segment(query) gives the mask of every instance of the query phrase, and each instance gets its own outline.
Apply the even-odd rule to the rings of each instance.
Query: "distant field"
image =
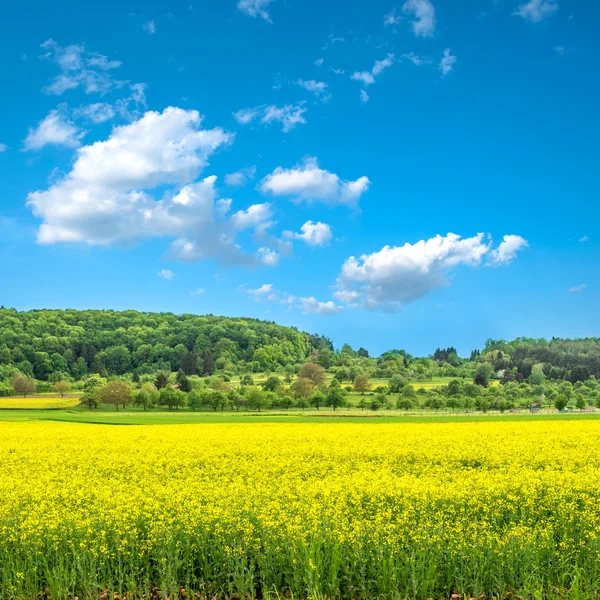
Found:
[[[80,401],[78,397],[49,397],[40,396],[36,397],[14,397],[0,398],[0,410],[5,409],[22,409],[27,410],[38,409],[62,409],[71,408],[79,404]]]

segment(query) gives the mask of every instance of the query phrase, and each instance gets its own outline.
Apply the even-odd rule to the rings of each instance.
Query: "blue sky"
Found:
[[[463,355],[492,338],[598,335],[599,319],[598,166],[598,3],[587,0],[408,0],[404,1],[194,0],[184,2],[4,3],[0,25],[0,72],[4,92],[0,97],[0,303],[17,308],[114,308],[257,317],[330,336],[338,348],[345,342],[379,353],[392,347],[428,355],[438,346],[455,345]]]

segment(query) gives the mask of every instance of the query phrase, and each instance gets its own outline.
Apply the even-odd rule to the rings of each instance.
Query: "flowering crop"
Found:
[[[138,596],[157,586],[166,593],[181,588],[212,596],[290,594],[295,597],[396,598],[446,598],[454,594],[502,596],[511,592],[538,598],[562,595],[588,599],[600,590],[600,422],[594,420],[553,421],[381,424],[348,423],[300,424],[279,423],[118,426],[40,422],[0,423],[0,598],[33,598],[43,589],[54,598],[89,597],[107,589]]]

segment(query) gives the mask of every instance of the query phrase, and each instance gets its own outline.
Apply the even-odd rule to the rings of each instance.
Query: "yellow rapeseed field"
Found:
[[[261,596],[276,593],[315,598],[449,598],[453,594],[503,596],[511,592],[534,598],[564,597],[591,598],[600,591],[600,422],[592,420],[389,424],[361,423],[285,424],[280,423],[125,426],[54,423],[0,423],[0,598],[34,598],[42,589],[53,598],[88,597],[107,589],[139,596],[158,587],[165,593],[182,588],[208,597]]]
[[[4,397],[0,398],[0,409],[59,409],[72,408],[80,403],[80,398],[76,397],[45,397],[41,396],[33,397],[20,397],[14,396],[12,397]]]

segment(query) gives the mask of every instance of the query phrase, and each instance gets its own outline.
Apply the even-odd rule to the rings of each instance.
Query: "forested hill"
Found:
[[[46,380],[49,375],[60,373],[78,379],[92,372],[108,375],[119,375],[134,371],[140,375],[181,369],[190,373],[209,374],[216,370],[273,370],[280,366],[305,362],[312,350],[331,344],[328,340],[269,322],[252,319],[186,315],[176,315],[169,313],[144,313],[135,311],[65,310],[36,310],[25,312],[2,308],[0,312],[0,368],[12,368],[40,380]]]

